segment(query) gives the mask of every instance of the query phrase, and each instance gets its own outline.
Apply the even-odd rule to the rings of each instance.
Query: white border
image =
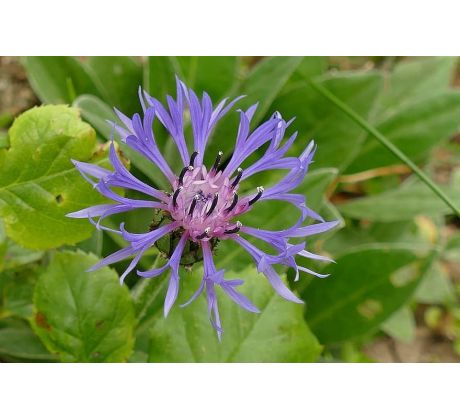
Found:
[[[68,2],[53,0],[17,0],[3,2],[1,9],[0,34],[0,54],[5,55],[459,55],[458,31],[460,3],[453,0],[323,0],[319,1],[307,0],[170,0],[166,1],[142,0],[79,0]]]
[[[5,364],[0,366],[1,418],[6,420],[25,419],[69,420],[166,419],[235,420],[258,419],[348,419],[359,420],[418,419],[449,419],[458,417],[458,381],[460,365],[444,364],[430,365],[398,364],[277,364],[162,364],[104,364],[95,365],[83,364]]]

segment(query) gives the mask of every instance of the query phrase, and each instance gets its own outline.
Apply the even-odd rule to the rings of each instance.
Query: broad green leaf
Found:
[[[190,88],[192,88],[200,96],[204,90],[208,93],[214,102],[221,98],[228,93],[236,81],[237,72],[240,59],[234,56],[201,56],[185,57],[177,57],[184,80]],[[175,86],[174,88],[169,94],[175,93]]]
[[[102,150],[96,151],[95,132],[89,125],[81,121],[77,110],[63,105],[49,105],[28,110],[16,120],[10,130],[11,147],[7,150],[0,150],[0,215],[4,221],[7,235],[19,244],[32,249],[45,249],[57,247],[63,244],[73,244],[89,237],[94,228],[84,220],[77,220],[64,217],[67,213],[104,202],[103,198],[84,180],[71,162],[71,158],[81,161],[95,160],[100,163],[108,162]]]
[[[326,268],[331,277],[324,279],[314,279],[302,295],[306,303],[306,319],[312,330],[321,342],[325,344],[341,342],[373,331],[407,301],[418,285],[426,270],[429,260],[429,255],[426,250],[401,246],[388,246],[375,244],[352,250],[336,259],[337,264],[330,265]]]
[[[245,285],[240,288],[261,310],[260,315],[246,312],[225,296],[219,293],[219,307],[224,330],[222,344],[218,342],[215,331],[211,326],[208,319],[205,299],[202,295],[197,301],[185,308],[174,307],[167,318],[158,318],[151,332],[149,361],[154,362],[311,362],[316,360],[322,348],[310,331],[302,318],[303,307],[284,300],[273,292],[267,281],[255,272],[255,269],[248,269],[237,274],[228,272],[228,278],[240,278],[245,280]],[[182,291],[179,297],[179,302],[183,302],[191,296],[198,286],[202,275],[202,270],[196,270],[193,275],[182,277]]]
[[[14,320],[7,320],[9,321],[0,323],[0,356],[4,359],[14,361],[50,362],[56,360],[55,356],[50,354],[32,330],[28,324],[22,321]]]
[[[453,78],[457,61],[457,57],[427,57],[419,59],[411,59],[403,61],[395,66],[386,81],[385,88],[379,102],[378,118],[381,120],[386,117],[395,113],[400,109],[410,103],[439,93],[447,90]]]
[[[82,61],[73,57],[62,57],[26,57],[23,62],[27,72],[29,82],[37,95],[43,103],[71,103],[77,95],[85,93],[98,95],[99,93],[96,87],[88,74]]]
[[[418,215],[426,215],[431,216],[452,214],[452,210],[433,193],[427,186],[418,183],[413,185],[403,187],[378,194],[348,201],[338,206],[341,213],[346,216],[353,218],[379,222],[409,221]],[[444,187],[443,190],[458,206],[460,203],[460,190],[455,187]]]
[[[438,261],[435,261],[425,275],[415,293],[414,298],[418,303],[431,304],[444,304],[456,302],[456,296],[454,287],[450,279],[447,269]]]
[[[141,107],[138,96],[138,88],[142,85],[143,79],[143,72],[142,67],[139,61],[132,57],[120,56],[89,57],[87,64],[87,70],[98,89],[101,94],[101,98],[112,106],[116,107],[126,114],[131,115],[141,110]],[[93,93],[91,92],[78,92],[81,93]]]
[[[408,306],[404,306],[396,312],[382,324],[381,330],[391,337],[397,340],[402,342],[409,343],[413,341],[415,337],[415,330],[416,326],[414,316],[411,310]]]
[[[296,142],[293,152],[300,153],[306,146],[309,139],[315,139],[318,146],[318,150],[315,156],[315,168],[322,167],[336,167],[343,170],[356,154],[365,138],[365,133],[357,124],[352,121],[339,109],[331,105],[329,101],[317,92],[305,80],[304,84],[290,90],[286,89],[275,101],[271,107],[272,111],[279,110],[285,119],[296,117],[291,126],[292,130],[299,131],[299,138]],[[377,73],[352,73],[328,76],[321,79],[324,86],[362,116],[369,117],[382,84],[382,77]]]
[[[133,332],[135,321],[132,301],[126,286],[120,286],[116,272],[108,268],[103,268],[92,273],[85,271],[99,260],[94,255],[75,252],[64,251],[55,254],[49,265],[39,278],[34,295],[34,310],[33,325],[34,329],[49,350],[65,362],[120,362],[128,359],[133,347]]]
[[[459,131],[460,111],[460,91],[443,93],[401,109],[398,113],[379,124],[376,128],[410,158],[416,162],[422,162],[428,155],[430,150],[437,144]],[[401,163],[395,156],[374,139],[369,137],[359,154],[347,170],[348,173],[361,172],[372,168],[386,166]]]

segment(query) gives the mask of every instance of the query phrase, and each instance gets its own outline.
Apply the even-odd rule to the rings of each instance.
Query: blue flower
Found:
[[[216,269],[212,252],[219,240],[229,240],[242,247],[253,259],[259,272],[263,273],[277,293],[284,298],[296,303],[303,303],[282,281],[274,266],[281,265],[295,269],[297,279],[300,270],[320,277],[324,276],[296,263],[299,257],[320,260],[329,259],[305,250],[305,243],[290,243],[291,238],[302,238],[332,229],[338,222],[327,222],[306,206],[304,195],[292,193],[302,182],[312,161],[316,148],[313,141],[307,144],[299,157],[286,156],[297,136],[297,132],[285,140],[285,132],[293,120],[286,122],[278,112],[251,132],[249,127],[258,105],[253,105],[245,111],[238,110],[240,119],[234,150],[231,156],[223,163],[223,152],[218,153],[212,166],[208,168],[203,163],[207,142],[215,126],[241,97],[229,102],[226,98],[214,107],[208,94],[204,92],[201,100],[177,78],[177,98],[167,97],[167,109],[161,102],[140,90],[139,95],[143,111],[143,117],[136,113],[131,119],[119,111],[115,110],[122,124],[112,123],[126,145],[144,156],[160,169],[170,183],[170,191],[161,191],[143,182],[130,173],[119,159],[112,140],[109,156],[113,172],[92,164],[73,161],[81,174],[103,195],[115,203],[95,206],[67,215],[76,218],[88,218],[98,229],[109,230],[122,236],[130,245],[99,261],[91,270],[128,258],[134,258],[120,278],[121,283],[136,266],[143,254],[152,246],[158,247],[162,238],[169,236],[176,247],[167,251],[167,262],[161,267],[146,271],[136,271],[141,277],[152,278],[169,270],[170,274],[164,309],[166,317],[178,297],[180,281],[179,270],[181,264],[191,263],[186,257],[193,248],[196,261],[203,258],[204,274],[200,287],[185,305],[192,303],[202,292],[206,294],[210,321],[221,339],[222,329],[215,288],[220,288],[231,299],[248,311],[259,312],[252,302],[237,290],[244,281],[240,279],[225,279],[225,271]],[[250,211],[256,211],[257,203],[270,200],[282,201],[299,209],[301,216],[294,226],[286,230],[274,231],[243,225],[237,218]],[[107,216],[139,208],[152,208],[162,220],[145,233],[129,233],[121,223],[119,230],[111,229],[101,223]],[[183,166],[174,171],[159,150],[153,130],[155,118],[163,125],[175,143]],[[261,186],[248,195],[239,194],[240,184],[258,172],[286,169],[288,173],[277,183],[268,187]],[[188,108],[193,135],[193,151],[190,155],[184,133],[184,115]],[[150,198],[145,200],[126,198],[114,192],[113,187],[119,187],[139,192]],[[268,254],[255,246],[246,238],[255,238],[265,242],[273,248],[273,254]],[[246,159],[265,145],[265,153],[254,163],[245,166]],[[309,218],[319,223],[304,225]]]

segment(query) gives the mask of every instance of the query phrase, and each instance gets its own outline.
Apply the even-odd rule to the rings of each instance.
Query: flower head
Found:
[[[303,303],[282,281],[274,266],[281,265],[293,268],[298,276],[299,270],[318,276],[323,276],[297,264],[296,257],[324,260],[328,258],[305,251],[305,243],[290,243],[291,238],[302,238],[326,231],[336,226],[337,222],[326,222],[306,205],[304,195],[291,193],[303,181],[316,149],[313,141],[307,144],[299,157],[285,156],[298,136],[296,132],[285,141],[285,132],[293,120],[286,122],[278,112],[251,132],[250,124],[257,107],[253,105],[245,111],[238,110],[240,120],[233,153],[226,158],[219,151],[209,168],[203,163],[207,142],[214,127],[241,97],[229,102],[226,98],[214,107],[208,94],[204,93],[201,100],[177,78],[177,98],[167,97],[167,107],[147,93],[138,90],[144,116],[136,114],[131,118],[115,110],[123,125],[112,123],[126,145],[144,156],[160,169],[170,183],[170,191],[162,191],[143,182],[130,173],[119,159],[112,140],[109,156],[113,172],[92,164],[73,161],[81,174],[102,194],[115,203],[94,206],[68,215],[77,218],[87,217],[98,229],[109,230],[122,236],[129,245],[100,261],[94,269],[132,257],[132,261],[120,278],[121,283],[136,266],[142,256],[150,247],[155,246],[167,254],[167,262],[161,267],[136,273],[145,278],[156,277],[169,269],[170,274],[164,309],[165,317],[178,297],[179,288],[179,267],[203,260],[204,274],[200,287],[185,305],[195,300],[204,291],[206,295],[209,317],[220,339],[222,331],[215,288],[220,287],[227,296],[248,311],[258,312],[258,308],[237,290],[244,280],[238,279],[225,279],[225,271],[216,269],[212,252],[220,240],[230,240],[247,252],[278,294],[284,298],[297,303]],[[284,201],[300,210],[300,219],[289,229],[277,231],[263,230],[263,220],[259,226],[245,226],[239,220],[239,216],[256,209],[257,203],[269,200]],[[123,222],[118,230],[108,228],[101,223],[107,216],[139,208],[151,208],[155,213],[155,220],[147,233],[133,233],[126,231]],[[163,125],[176,145],[183,166],[173,170],[160,151],[152,128],[155,118]],[[287,174],[276,185],[259,187],[247,194],[240,193],[240,185],[248,178],[258,173],[277,169],[288,170]],[[184,136],[185,123],[184,116],[188,108],[193,136],[193,150],[191,154]],[[149,198],[144,200],[122,197],[112,187],[120,187],[142,193]],[[273,250],[273,254],[268,254],[255,246],[246,238],[253,238],[266,242]],[[253,163],[245,165],[247,158],[265,146],[265,152]],[[164,238],[174,245],[173,249],[164,250],[161,245]],[[318,222],[304,226],[308,217]]]

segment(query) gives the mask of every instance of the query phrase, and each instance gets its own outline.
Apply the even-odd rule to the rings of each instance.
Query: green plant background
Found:
[[[344,112],[313,87],[315,83],[327,89],[422,168],[456,206],[460,207],[460,91],[455,87],[459,61],[454,57],[409,58],[385,57],[97,57],[23,57],[28,82],[42,104],[19,115],[0,114],[0,359],[4,361],[123,362],[290,362],[383,360],[365,349],[389,340],[396,345],[416,346],[418,334],[425,330],[447,343],[454,359],[460,350],[460,309],[458,295],[460,251],[459,217],[400,161]],[[314,163],[299,192],[306,195],[309,206],[329,220],[341,220],[339,228],[309,240],[308,249],[334,257],[336,264],[312,264],[314,269],[332,274],[324,280],[304,275],[294,284],[290,270],[282,274],[306,303],[303,307],[285,301],[275,294],[242,251],[225,243],[218,249],[217,263],[245,281],[244,291],[262,310],[260,315],[248,313],[221,296],[221,315],[225,332],[220,345],[209,323],[203,298],[183,310],[176,306],[166,320],[162,314],[166,278],[140,280],[132,273],[122,287],[117,280],[127,261],[89,274],[84,270],[102,257],[124,245],[117,236],[94,231],[90,222],[65,218],[65,214],[104,201],[75,170],[70,159],[108,164],[106,143],[111,133],[106,119],[114,119],[113,106],[130,115],[140,111],[137,94],[139,85],[161,100],[175,92],[175,74],[198,92],[207,91],[215,101],[227,96],[247,95],[238,107],[260,102],[254,125],[278,110],[287,119],[296,116],[292,128],[300,133],[292,154],[298,153],[311,137],[319,144]],[[266,229],[280,227],[297,215],[293,209],[262,204],[244,221]],[[238,118],[234,112],[220,123],[210,141],[207,158],[211,160],[219,150],[229,153],[233,147]],[[146,159],[120,145],[120,149],[135,175],[159,188],[166,188],[166,181]],[[110,218],[114,226],[124,219],[130,229],[145,232],[153,215],[147,210]],[[183,274],[179,301],[185,301],[195,289],[202,273],[199,264]],[[164,130],[156,132],[164,154],[174,167],[179,168],[178,157]],[[246,183],[247,188],[270,183],[277,176],[270,174]],[[153,248],[141,261],[142,267],[150,267],[158,256]]]

